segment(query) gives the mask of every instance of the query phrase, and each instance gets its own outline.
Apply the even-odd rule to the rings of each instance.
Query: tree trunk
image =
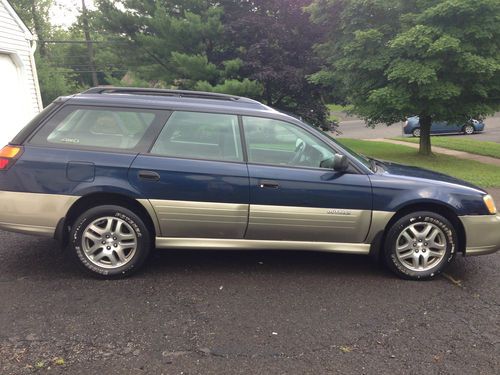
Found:
[[[272,94],[271,85],[269,81],[265,83],[265,93],[264,93],[266,100],[266,104],[269,106],[273,106],[272,98]]]
[[[427,156],[432,154],[431,147],[431,141],[430,132],[431,128],[432,120],[431,116],[427,115],[419,115],[420,131],[420,141],[419,154]]]
[[[87,9],[86,7],[85,0],[82,0],[82,19],[83,29],[87,47],[88,61],[92,79],[92,86],[98,86],[99,84],[98,78],[95,65],[94,58],[94,54],[93,41],[91,40],[89,24],[88,19]]]

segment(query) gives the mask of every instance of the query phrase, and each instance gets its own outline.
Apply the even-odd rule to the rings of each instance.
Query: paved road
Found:
[[[0,232],[0,374],[48,373],[67,374],[336,374],[496,374],[500,366],[500,297],[499,280],[500,254],[474,258],[458,258],[445,276],[431,282],[410,282],[397,279],[366,257],[334,254],[297,252],[158,252],[147,265],[146,270],[133,278],[114,282],[94,280],[83,276],[51,240]],[[500,191],[495,191],[496,200],[500,201]],[[65,361],[63,365],[55,365],[57,359]]]
[[[403,123],[396,124],[389,126],[379,125],[374,128],[367,128],[364,122],[359,120],[351,120],[347,121],[341,122],[340,129],[342,133],[339,137],[343,137],[361,139],[390,138],[402,136],[402,129]],[[478,133],[471,136],[459,135],[453,135],[453,137],[466,137],[470,139],[486,141],[500,142],[500,114],[494,117],[490,117],[485,120],[486,126],[486,130],[482,133]]]

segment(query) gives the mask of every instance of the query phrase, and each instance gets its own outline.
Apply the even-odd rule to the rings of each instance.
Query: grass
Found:
[[[346,105],[332,104],[328,104],[326,105],[329,111],[329,120],[338,122],[342,119],[338,116],[332,114],[332,112],[346,112],[352,109],[352,105]]]
[[[474,139],[468,139],[438,136],[440,137],[432,137],[432,145],[449,149],[467,152],[480,155],[500,158],[500,143],[472,140]],[[419,144],[419,138],[410,138],[402,137],[400,138],[395,138],[396,140]]]
[[[460,159],[445,155],[435,155],[426,157],[419,155],[415,149],[405,146],[379,142],[366,141],[351,139],[337,139],[343,144],[359,153],[376,158],[424,168],[450,175],[467,181],[485,188],[492,187],[500,187],[500,175],[498,166],[486,164],[470,160]]]
[[[326,106],[330,112],[344,112],[348,111],[352,109],[352,105],[346,105],[346,106],[335,104],[327,104]]]

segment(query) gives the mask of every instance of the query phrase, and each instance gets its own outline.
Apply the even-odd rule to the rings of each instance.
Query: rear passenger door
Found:
[[[128,181],[128,170],[137,154],[142,150],[146,150],[164,125],[169,113],[164,111],[150,109],[103,106],[75,105],[64,106],[46,120],[33,136],[25,143],[23,157],[16,166],[15,172],[18,176],[18,190],[36,193],[75,195],[79,196],[99,192],[124,193],[135,196]]]
[[[238,119],[237,115],[176,111],[171,115],[149,153],[139,155],[134,162],[129,173],[130,182],[152,203],[160,224],[161,236],[166,237],[219,238],[243,238],[247,226],[249,195],[249,183],[248,170],[244,160]]]

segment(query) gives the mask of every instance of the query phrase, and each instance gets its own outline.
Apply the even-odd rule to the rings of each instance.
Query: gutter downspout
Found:
[[[38,110],[39,112],[44,108],[43,104],[40,90],[38,77],[34,55],[37,47],[37,42],[36,37],[32,37],[32,38],[27,40],[29,41],[31,46],[30,55],[30,61],[32,73],[34,81],[37,99],[38,106]]]

